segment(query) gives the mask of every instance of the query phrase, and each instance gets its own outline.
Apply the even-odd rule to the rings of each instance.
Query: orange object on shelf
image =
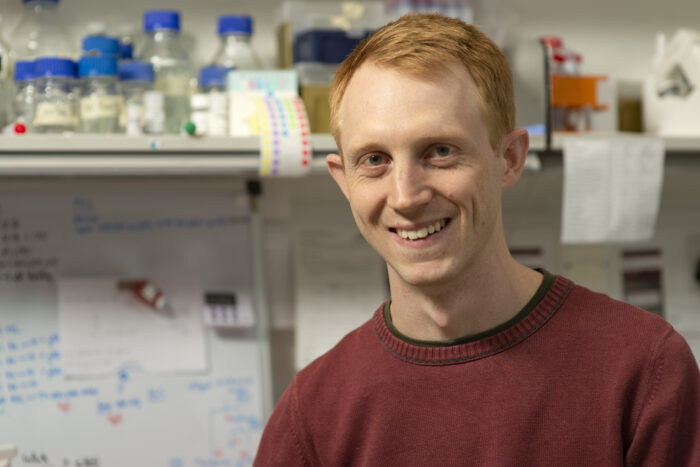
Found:
[[[553,74],[551,77],[551,103],[553,107],[577,108],[586,107],[592,108],[595,110],[604,110],[608,108],[608,104],[597,102],[597,82],[609,79],[604,75],[571,75]]]

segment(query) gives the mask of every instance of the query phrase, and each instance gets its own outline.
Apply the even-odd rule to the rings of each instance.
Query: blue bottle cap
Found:
[[[152,64],[149,62],[132,62],[127,61],[118,63],[119,79],[123,81],[143,81],[154,82],[155,78],[154,70]]]
[[[208,66],[200,68],[199,79],[199,85],[202,87],[210,86],[214,85],[219,86],[225,85],[226,81],[226,77],[231,68],[220,66]]]
[[[160,29],[168,29],[178,31],[180,30],[180,19],[179,12],[172,10],[151,10],[144,13],[144,31],[148,32]]]
[[[34,61],[16,61],[14,65],[14,81],[17,82],[21,81],[30,80],[34,78]]]
[[[119,42],[117,38],[109,36],[96,35],[85,37],[82,41],[82,49],[83,53],[93,55],[103,55],[107,54],[116,55],[119,53]]]
[[[87,56],[81,57],[78,64],[79,76],[80,78],[94,76],[117,76],[117,59],[115,55],[102,55],[100,56]]]
[[[253,30],[253,24],[251,16],[247,15],[223,15],[218,18],[218,35],[229,34],[251,35]]]
[[[125,43],[121,42],[119,45],[120,50],[119,51],[119,58],[123,60],[129,60],[133,58],[133,44],[129,43]]]
[[[34,78],[57,77],[63,77],[74,78],[76,75],[76,63],[69,59],[58,57],[39,57],[34,62]]]

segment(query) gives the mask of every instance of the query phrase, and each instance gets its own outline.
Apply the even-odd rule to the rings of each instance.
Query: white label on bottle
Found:
[[[189,80],[187,77],[179,76],[161,76],[156,80],[155,87],[156,89],[161,91],[165,96],[186,96],[190,94],[190,89]]]
[[[223,136],[228,134],[228,98],[227,93],[215,91],[209,94],[210,98],[209,121],[209,134],[216,136]]]
[[[153,134],[159,134],[163,132],[165,123],[164,108],[164,97],[161,91],[152,90],[144,92],[143,101],[144,108],[143,112],[144,118],[144,129],[146,133]]]
[[[127,103],[125,109],[125,131],[127,135],[134,136],[142,134],[143,120],[144,122],[143,113],[143,108],[140,104],[131,102],[133,103]]]
[[[34,126],[74,126],[76,118],[74,105],[71,103],[64,103],[42,102],[37,105],[34,121]]]
[[[80,99],[80,115],[81,119],[85,120],[103,118],[117,118],[119,114],[120,104],[120,96],[89,96]]]

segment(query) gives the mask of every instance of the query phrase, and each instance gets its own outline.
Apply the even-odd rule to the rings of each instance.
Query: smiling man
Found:
[[[509,254],[502,225],[501,192],[519,180],[528,148],[527,131],[515,129],[512,78],[504,55],[488,38],[472,26],[437,15],[413,15],[386,26],[359,45],[337,70],[331,93],[331,122],[339,153],[327,156],[329,171],[348,200],[360,232],[387,263],[392,298],[378,308],[371,319],[298,374],[277,405],[262,438],[255,465],[364,466],[532,466],[619,465],[680,466],[700,465],[700,373],[685,340],[659,317],[578,286],[567,279],[520,265]]]

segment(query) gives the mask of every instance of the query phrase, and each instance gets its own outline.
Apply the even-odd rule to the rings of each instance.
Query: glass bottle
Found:
[[[59,17],[57,11],[59,0],[23,0],[24,10],[20,19],[12,34],[13,41],[16,45],[13,56],[17,60],[31,60],[36,58],[49,56],[71,58],[76,56],[75,44]]]
[[[208,97],[207,125],[208,134],[214,136],[222,136],[228,134],[228,96],[226,92],[226,77],[231,68],[220,66],[210,66],[201,68],[199,81],[200,91]]]
[[[180,26],[179,13],[175,11],[165,10],[155,10],[144,13],[144,30],[148,36],[140,54],[140,60],[150,62],[153,66],[156,75],[155,88],[163,93],[165,112],[165,132],[172,134],[181,132],[189,117],[192,70],[188,57],[179,37]]]
[[[75,98],[73,87],[75,76],[75,64],[72,60],[60,57],[40,57],[35,60],[34,67],[34,74],[36,82],[36,103],[34,113],[33,130],[37,133],[59,133],[67,131],[75,131],[77,120]]]
[[[10,59],[10,54],[11,50],[9,45],[4,41],[2,32],[2,19],[0,16],[0,131],[12,121],[12,111],[11,104],[13,96],[15,92],[12,83],[12,65]]]
[[[23,124],[27,133],[33,132],[34,110],[36,95],[36,87],[34,77],[34,61],[16,61],[14,69],[14,79],[16,91],[12,101],[13,105],[14,122]]]
[[[252,69],[261,69],[262,65],[251,44],[251,38],[253,30],[253,26],[252,17],[245,15],[225,15],[218,18],[218,33],[220,37],[220,44],[213,60],[213,64],[224,67],[241,70]]]
[[[153,67],[150,63],[146,62],[123,61],[118,64],[120,81],[124,100],[124,117],[125,133],[131,136],[140,135],[146,133],[162,133],[164,121],[163,109],[153,108],[146,109],[146,104],[157,105],[159,100],[147,97],[160,92],[152,90],[155,77]]]
[[[104,55],[100,56],[82,56],[78,65],[81,89],[79,111],[81,133],[116,133],[118,129],[119,117],[121,106],[121,95],[118,88],[117,59],[116,55]]]

